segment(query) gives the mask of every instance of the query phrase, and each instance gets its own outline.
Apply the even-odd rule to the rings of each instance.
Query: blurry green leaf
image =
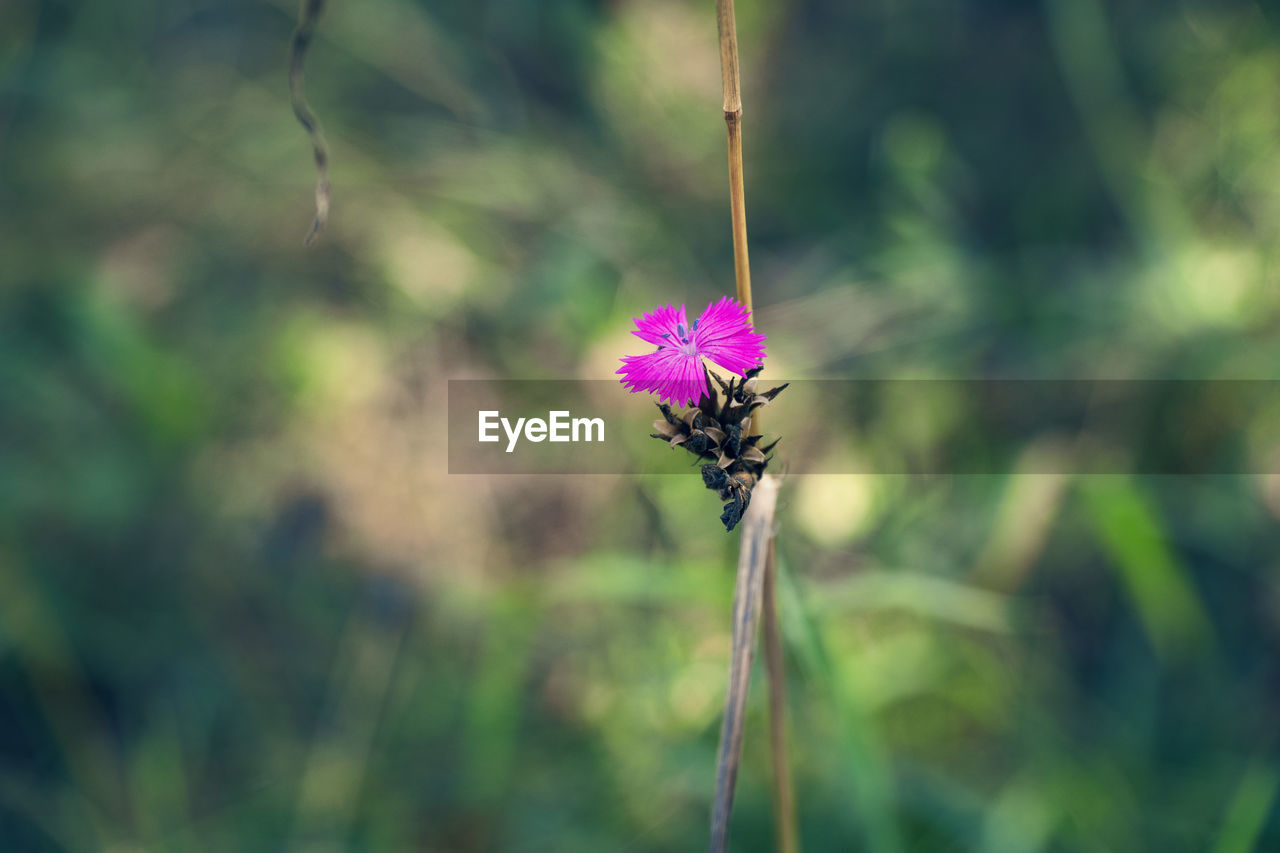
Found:
[[[1259,763],[1249,768],[1242,779],[1225,817],[1223,826],[1213,847],[1213,853],[1248,853],[1258,849],[1258,839],[1273,809],[1277,793],[1280,788],[1280,772],[1276,768]]]
[[[1185,570],[1170,549],[1161,521],[1132,481],[1122,476],[1084,477],[1080,482],[1080,490],[1102,548],[1118,569],[1155,650],[1163,657],[1174,657],[1207,650],[1212,640],[1211,626]]]
[[[827,618],[839,613],[871,611],[898,611],[916,614],[929,619],[997,633],[1009,633],[1011,629],[1008,597],[941,577],[918,572],[896,571],[864,571],[842,582],[824,585],[822,597],[814,605],[815,615]]]
[[[575,561],[570,569],[548,582],[546,592],[549,601],[562,603],[587,602],[615,605],[630,605],[650,603],[695,603],[726,607],[732,593],[732,575],[716,566],[693,562],[651,560],[624,554],[600,552]]]
[[[491,805],[501,798],[515,780],[519,722],[525,714],[523,687],[533,643],[539,609],[519,595],[505,595],[496,601],[487,621],[483,648],[478,658],[467,703],[465,749],[466,763],[460,789],[467,803],[483,806]]]
[[[822,690],[833,704],[841,721],[842,742],[836,745],[824,745],[826,749],[839,748],[846,761],[846,771],[857,800],[848,806],[864,826],[866,849],[872,853],[895,853],[905,849],[894,816],[896,810],[894,782],[888,751],[860,697],[839,674],[812,608],[793,579],[780,549],[778,564],[779,608],[786,644],[799,661],[802,676],[817,689]],[[798,794],[800,814],[804,811],[804,793],[802,789]]]

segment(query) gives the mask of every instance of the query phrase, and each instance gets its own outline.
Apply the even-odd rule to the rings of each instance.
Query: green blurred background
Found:
[[[208,850],[647,851],[704,846],[725,677],[735,538],[718,529],[716,501],[694,477],[449,477],[444,459],[447,377],[606,378],[629,351],[629,317],[669,300],[701,304],[733,287],[714,4],[681,0],[332,0],[309,60],[307,90],[331,142],[335,212],[318,248],[301,248],[313,204],[310,148],[289,110],[285,53],[297,10],[292,0],[6,0],[0,21],[0,850]],[[747,187],[758,326],[770,336],[769,375],[786,377],[1275,377],[1280,358],[1280,19],[1275,2],[1098,0],[739,0]],[[1280,849],[1279,477],[1086,477],[1040,475],[960,478],[796,477],[783,491],[779,541],[796,787],[805,848],[812,851],[1242,851]],[[737,851],[772,849],[766,727],[760,678],[752,693],[732,842]],[[1259,470],[1274,470],[1275,418],[1258,429]],[[927,446],[948,428],[922,415],[917,441]],[[1028,468],[1058,448],[1034,441],[1023,450]],[[852,435],[832,459],[859,453]]]

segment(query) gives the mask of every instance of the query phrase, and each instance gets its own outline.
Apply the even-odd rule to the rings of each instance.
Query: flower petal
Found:
[[[661,401],[677,405],[690,405],[700,399],[705,389],[705,379],[701,362],[696,354],[684,354],[673,348],[661,348],[656,352],[638,356],[630,356],[622,358],[623,366],[615,372],[622,376],[621,383],[633,393],[648,392],[656,394]]]
[[[677,309],[673,306],[662,306],[635,319],[637,329],[631,333],[649,343],[661,346],[679,345],[679,329],[682,325],[687,332],[689,327],[686,317],[686,308],[683,304]]]
[[[766,354],[764,346],[766,336],[753,330],[750,320],[750,313],[744,305],[727,296],[709,304],[698,318],[694,341],[698,352],[725,370],[740,375],[762,364]]]

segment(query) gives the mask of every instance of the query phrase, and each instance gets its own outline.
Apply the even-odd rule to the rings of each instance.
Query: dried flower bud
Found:
[[[739,523],[749,504],[752,490],[766,469],[778,440],[761,447],[762,436],[750,434],[752,410],[770,401],[786,388],[785,384],[757,394],[759,367],[748,371],[742,381],[732,378],[727,382],[713,372],[708,374],[719,389],[718,394],[707,382],[708,392],[696,407],[679,414],[664,403],[657,404],[664,418],[654,422],[654,437],[683,448],[705,462],[701,469],[704,484],[726,502],[720,519],[728,531]]]

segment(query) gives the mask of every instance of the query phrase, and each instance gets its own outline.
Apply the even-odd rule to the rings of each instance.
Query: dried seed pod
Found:
[[[668,439],[680,433],[678,427],[665,420],[655,420],[653,424],[655,430],[663,436]]]
[[[687,449],[699,455],[707,451],[713,444],[708,437],[707,433],[701,430],[694,430],[689,437]]]
[[[751,434],[751,412],[773,400],[788,384],[758,393],[758,375],[761,369],[755,368],[742,379],[730,378],[727,382],[716,374],[708,373],[710,378],[720,390],[703,397],[698,406],[679,413],[665,404],[658,403],[663,418],[654,422],[653,437],[667,441],[670,446],[683,448],[704,462],[701,469],[704,484],[726,502],[720,518],[728,531],[739,523],[749,504],[752,490],[765,471],[777,439],[761,447],[762,436]]]

